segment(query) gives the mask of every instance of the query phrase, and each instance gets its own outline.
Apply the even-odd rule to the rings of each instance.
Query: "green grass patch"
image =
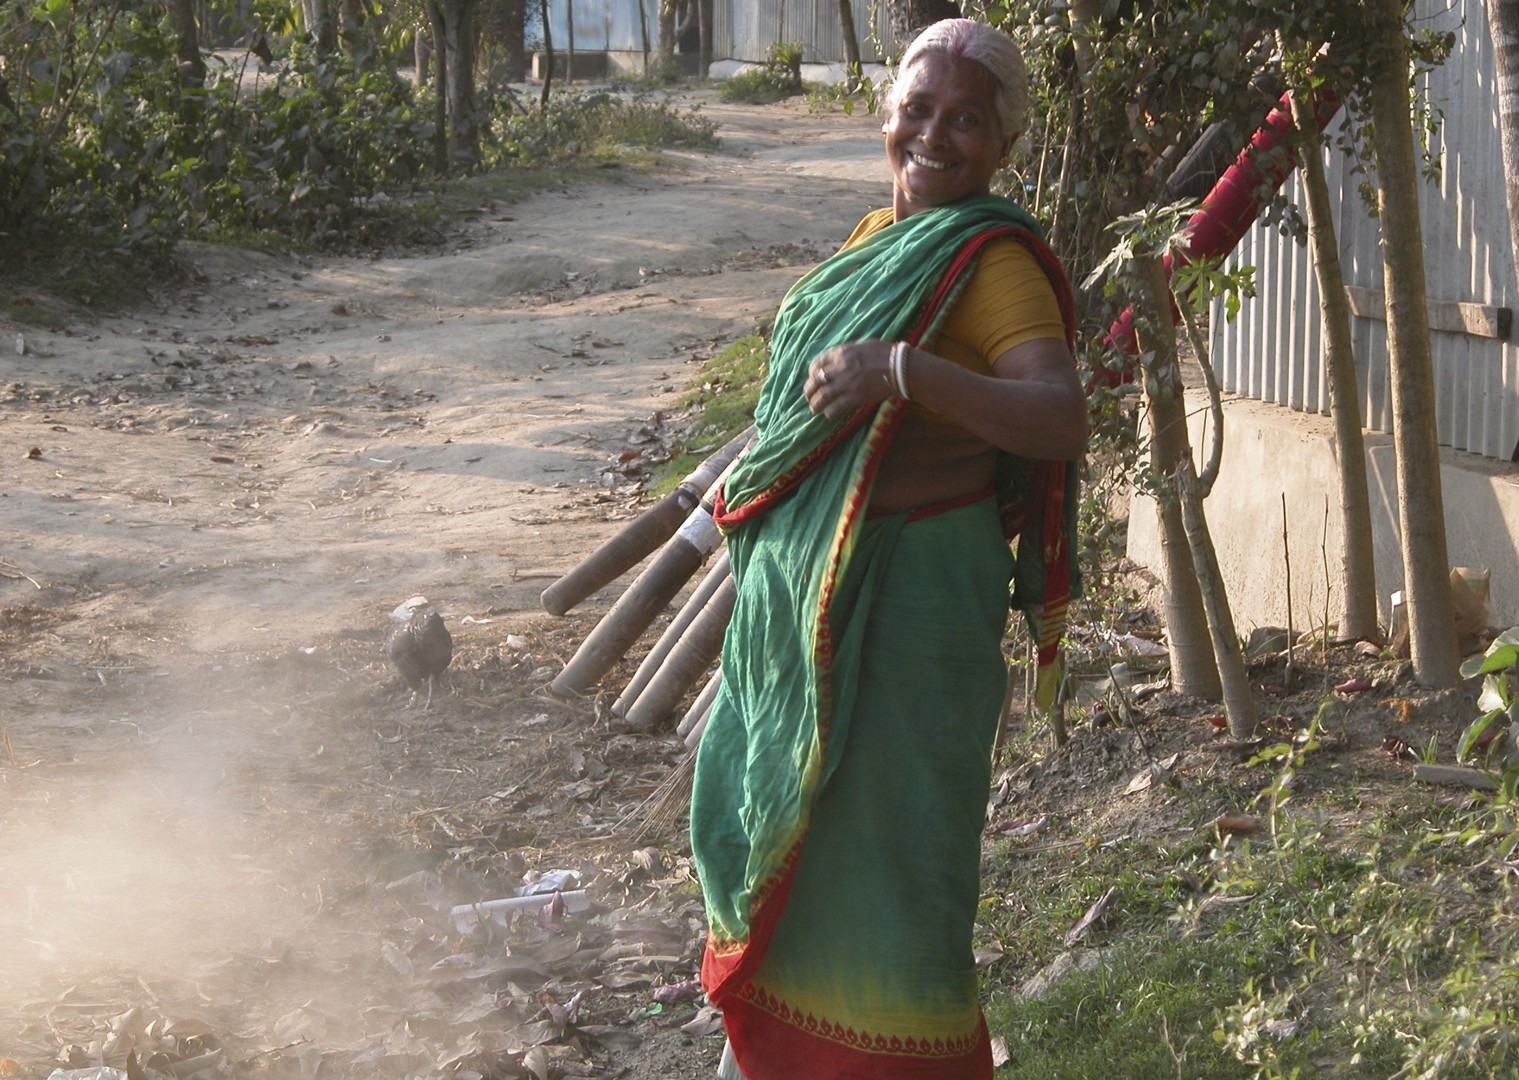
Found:
[[[651,496],[660,497],[667,494],[714,450],[750,426],[762,383],[768,370],[769,346],[765,338],[755,333],[738,339],[705,364],[678,400],[679,406],[695,413],[686,441],[688,449],[667,461],[651,479],[648,490]]]
[[[1512,823],[1487,811],[1411,799],[1340,829],[1302,808],[1267,815],[1267,828],[1250,839],[1221,839],[1204,827],[1180,840],[1058,846],[1019,855],[1004,841],[989,849],[977,940],[1004,953],[982,976],[989,1028],[1007,1041],[1012,1060],[997,1073],[999,1080],[1084,1080],[1100,1076],[1155,1077],[1487,1077],[1515,1075],[1519,1054],[1519,941],[1511,876],[1498,866]],[[1022,996],[1022,983],[1064,952],[1096,962],[1058,978],[1039,996]],[[1097,898],[1115,888],[1109,912],[1078,945],[1068,949],[1060,940]],[[1203,796],[1191,809],[1205,822],[1215,801]]]

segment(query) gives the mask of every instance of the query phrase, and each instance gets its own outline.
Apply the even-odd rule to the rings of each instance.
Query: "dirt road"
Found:
[[[888,193],[876,121],[789,106],[733,107],[707,100],[723,146],[657,178],[610,172],[606,183],[479,209],[440,252],[403,258],[314,260],[195,246],[185,254],[194,276],[154,288],[155,306],[50,332],[9,325],[0,401],[0,732],[0,1074],[44,1078],[55,1068],[127,1067],[127,1056],[175,1076],[706,1076],[719,1048],[688,989],[702,920],[677,829],[637,836],[641,805],[681,757],[675,740],[615,733],[593,703],[559,703],[542,692],[618,587],[556,621],[538,609],[538,592],[636,512],[636,482],[613,467],[623,451],[658,446],[676,396],[702,361],[773,313],[783,291]],[[389,610],[415,593],[443,607],[458,644],[451,681],[426,714],[415,708],[377,650]],[[449,907],[502,895],[552,870],[571,871],[594,905],[561,921],[459,930]]]

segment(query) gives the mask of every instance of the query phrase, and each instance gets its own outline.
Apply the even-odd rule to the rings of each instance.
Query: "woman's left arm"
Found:
[[[1088,430],[1086,400],[1067,345],[1058,338],[1036,338],[1009,348],[994,360],[991,375],[977,374],[926,351],[906,345],[902,361],[903,382],[910,399],[930,409],[996,447],[1031,458],[1073,460],[1085,453]],[[893,396],[890,341],[860,341],[828,350],[815,359],[804,389],[812,410],[835,417]]]

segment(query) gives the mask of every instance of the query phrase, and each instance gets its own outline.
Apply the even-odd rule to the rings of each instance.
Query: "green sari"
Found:
[[[873,338],[929,344],[985,242],[1016,235],[1040,256],[1070,324],[1069,287],[1026,213],[989,195],[911,216],[838,253],[800,280],[783,302],[772,338],[771,370],[756,411],[757,440],[725,483],[717,516],[726,531],[739,596],[724,646],[722,684],[699,752],[692,804],[692,842],[711,927],[702,973],[709,998],[722,1008],[737,1061],[751,1079],[965,1080],[990,1076],[989,1042],[978,1004],[970,938],[979,891],[979,841],[989,783],[989,752],[1007,680],[1001,650],[1010,581],[1040,640],[1043,683],[1052,687],[1065,604],[1076,582],[1071,556],[1074,468],[1001,455],[997,494],[904,514],[867,515],[872,480],[906,406],[897,399],[839,421],[810,413],[801,390],[811,358],[837,343]],[[1011,532],[1021,533],[1016,560],[1006,544]]]

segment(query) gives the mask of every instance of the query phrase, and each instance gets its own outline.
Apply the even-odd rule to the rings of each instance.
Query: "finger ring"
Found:
[[[819,385],[826,385],[827,380],[825,371],[820,367],[816,369],[817,381]]]

